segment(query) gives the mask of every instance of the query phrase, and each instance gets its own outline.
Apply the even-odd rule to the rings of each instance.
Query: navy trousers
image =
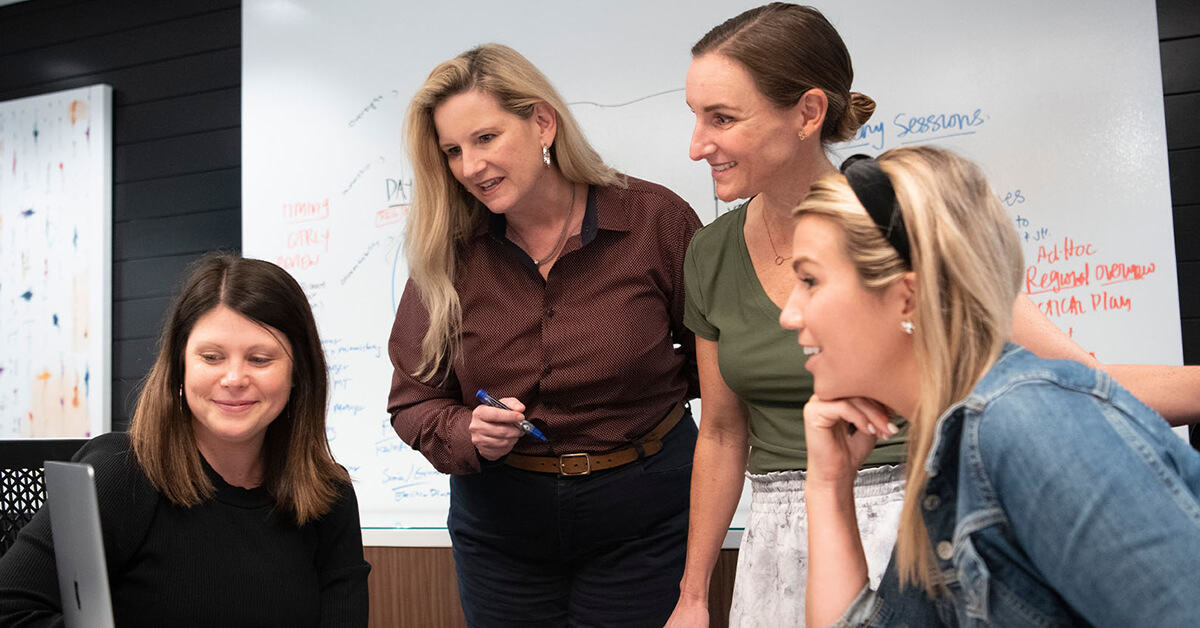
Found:
[[[616,468],[576,477],[525,471],[502,465],[489,468],[478,474],[452,477],[449,526],[457,572],[460,597],[469,627],[486,628],[509,626],[534,627],[662,627],[677,602],[686,553],[690,476],[697,429],[689,411],[664,438],[664,449],[656,455]]]

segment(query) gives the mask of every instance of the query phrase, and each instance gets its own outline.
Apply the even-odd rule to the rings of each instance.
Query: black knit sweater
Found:
[[[101,435],[85,445],[74,459],[94,466],[115,622],[123,628],[154,627],[272,626],[355,627],[367,626],[367,575],[371,567],[364,561],[356,500],[352,487],[346,486],[334,508],[322,518],[299,528],[288,514],[276,511],[264,488],[245,490],[225,483],[206,463],[205,468],[217,489],[214,497],[191,509],[175,506],[152,488],[133,455],[126,433]],[[43,507],[0,561],[0,627],[62,626],[57,576],[48,513]]]

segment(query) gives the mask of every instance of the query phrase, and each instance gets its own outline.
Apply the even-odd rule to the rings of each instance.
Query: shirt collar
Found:
[[[594,185],[589,185],[581,232],[581,245],[586,246],[595,238],[599,230],[618,231],[629,231],[629,221],[624,204],[620,202],[619,194],[614,193],[612,186],[599,187]],[[506,218],[501,214],[487,212],[486,217],[475,230],[476,235],[489,234],[498,241],[502,242],[506,241]]]

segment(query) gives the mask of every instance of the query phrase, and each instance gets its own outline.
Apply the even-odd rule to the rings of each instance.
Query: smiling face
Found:
[[[686,80],[686,101],[696,117],[689,154],[693,161],[706,160],[710,166],[718,197],[726,201],[753,196],[797,171],[801,158],[801,142],[797,134],[804,124],[798,108],[779,109],[759,91],[749,73],[735,61],[716,52],[694,58],[689,67]]]
[[[187,404],[193,417],[193,427],[197,443],[203,453],[232,445],[261,445],[268,427],[286,407],[292,384],[293,362],[291,356],[292,348],[287,338],[277,330],[257,323],[224,305],[220,305],[198,318],[187,340],[184,363],[184,386]]]
[[[842,229],[830,219],[818,216],[804,216],[798,220],[794,233],[793,264],[797,281],[781,314],[780,323],[784,328],[798,331],[798,340],[808,357],[806,367],[814,376],[814,391],[822,400],[866,396],[897,407],[893,383],[900,380],[896,373],[912,360],[913,337],[902,332],[901,321],[911,319],[905,312],[904,282],[898,282],[880,292],[872,292],[862,286],[855,265],[845,252]]]
[[[548,105],[539,105],[539,110],[527,121],[503,109],[492,96],[478,90],[470,90],[450,97],[434,109],[433,118],[440,148],[446,156],[449,167],[455,179],[493,212],[502,214],[523,203],[549,170],[542,161],[542,147],[553,143],[553,130],[547,131],[539,121]]]

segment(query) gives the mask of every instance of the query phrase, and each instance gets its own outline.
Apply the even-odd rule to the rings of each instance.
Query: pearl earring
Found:
[[[905,334],[912,335],[914,332],[915,326],[913,322],[909,321],[902,321],[900,324]]]
[[[549,167],[551,163],[551,160],[548,146],[542,144],[542,158],[545,166]]]

